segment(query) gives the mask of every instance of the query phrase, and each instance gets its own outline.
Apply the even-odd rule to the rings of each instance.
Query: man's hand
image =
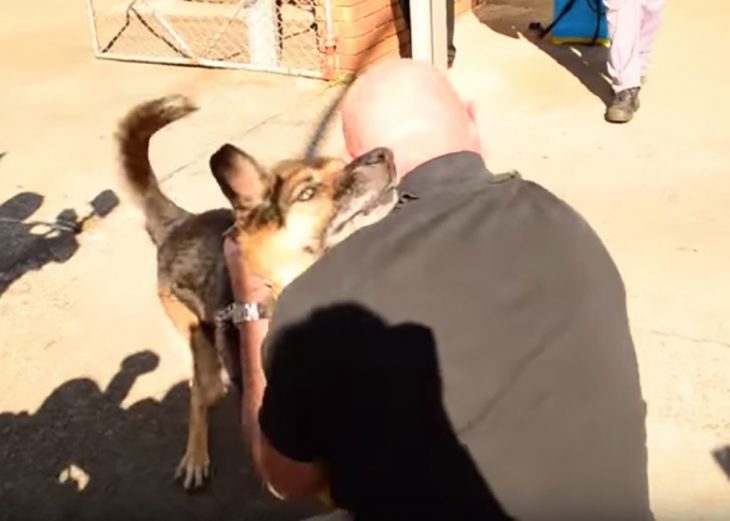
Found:
[[[258,423],[258,414],[266,383],[261,356],[261,351],[264,338],[268,330],[268,320],[261,319],[255,321],[242,323],[239,327],[240,334],[241,368],[244,385],[243,399],[241,405],[241,419],[252,447],[255,464],[260,465],[259,450],[260,435]],[[239,302],[255,303],[266,302],[270,297],[270,291],[263,281],[254,275],[247,263],[241,247],[233,237],[227,235],[224,240],[224,255],[235,299]]]
[[[318,496],[321,500],[328,497],[326,480],[324,471],[315,464],[294,461],[281,454],[274,448],[261,430],[258,421],[258,416],[266,386],[266,380],[262,365],[261,354],[263,341],[268,329],[268,320],[262,319],[243,323],[239,326],[241,342],[241,362],[244,386],[243,401],[241,407],[242,419],[249,442],[256,469],[274,495],[281,498],[291,499],[308,496]],[[234,295],[239,302],[259,303],[268,302],[272,298],[271,291],[267,284],[253,273],[240,246],[233,237],[227,236],[224,241],[224,255]]]
[[[257,439],[258,422],[258,411],[260,407],[266,382],[262,362],[262,345],[268,329],[268,319],[260,319],[250,322],[245,322],[239,325],[240,339],[240,359],[245,388],[241,405],[241,419],[252,443]],[[249,264],[241,246],[230,232],[224,239],[224,255],[235,301],[241,303],[269,305],[273,299],[271,289],[264,280],[254,274]]]

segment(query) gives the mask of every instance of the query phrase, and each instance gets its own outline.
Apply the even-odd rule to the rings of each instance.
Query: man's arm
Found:
[[[262,431],[259,421],[259,415],[266,388],[266,380],[262,360],[262,345],[268,330],[268,320],[263,319],[244,323],[239,326],[243,383],[242,422],[249,441],[254,464],[259,474],[267,484],[270,491],[279,498],[290,499],[314,495],[323,489],[326,483],[325,475],[321,468],[314,463],[303,463],[284,456],[275,448]],[[230,239],[225,240],[225,253],[234,294],[240,302],[264,302],[270,297],[269,290],[259,281],[247,274],[247,268],[237,245]]]

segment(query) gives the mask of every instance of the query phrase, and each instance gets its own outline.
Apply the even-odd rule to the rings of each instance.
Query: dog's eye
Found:
[[[311,200],[316,194],[317,190],[315,186],[311,186],[306,188],[298,195],[297,200],[299,202],[305,202]]]

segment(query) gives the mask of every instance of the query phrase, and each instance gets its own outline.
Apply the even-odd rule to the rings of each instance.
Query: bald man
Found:
[[[373,68],[353,84],[341,108],[348,155],[353,157],[380,145],[393,149],[400,179],[398,204],[388,216],[350,236],[291,284],[279,298],[271,324],[259,319],[241,323],[245,394],[243,410],[257,467],[272,492],[283,498],[324,497],[358,521],[408,520],[645,521],[652,519],[648,498],[645,410],[626,310],[624,287],[616,267],[598,237],[574,210],[544,189],[517,174],[495,175],[486,168],[474,110],[460,99],[445,76],[428,64],[398,59]],[[248,268],[234,244],[227,243],[227,257],[237,299],[247,303],[261,302],[268,290],[246,275]]]

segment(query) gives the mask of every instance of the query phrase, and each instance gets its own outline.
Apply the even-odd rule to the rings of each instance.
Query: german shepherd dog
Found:
[[[196,215],[179,207],[161,191],[149,160],[149,142],[157,131],[198,109],[187,97],[172,95],[144,102],[131,109],[119,124],[116,136],[123,173],[145,216],[145,227],[157,250],[158,296],[168,316],[189,343],[193,359],[187,448],[175,474],[187,489],[201,487],[209,472],[207,409],[218,401],[234,383],[240,391],[239,338],[237,327],[223,328],[216,320],[216,315],[234,301],[223,254],[223,241],[225,233],[234,232],[256,276],[272,285],[274,297],[326,251],[358,229],[383,217],[395,204],[397,197],[394,187],[396,179],[392,153],[380,147],[348,163],[331,158],[285,160],[268,169],[232,144],[225,144],[212,155],[209,163],[214,177],[233,209],[214,209]]]

